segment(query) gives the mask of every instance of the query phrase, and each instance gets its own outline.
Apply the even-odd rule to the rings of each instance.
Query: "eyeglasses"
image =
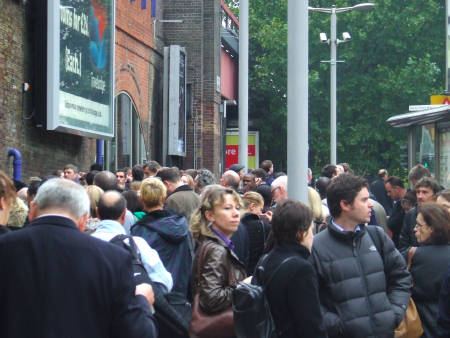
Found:
[[[272,190],[271,189],[272,194],[278,189],[281,187],[279,186],[277,187]]]

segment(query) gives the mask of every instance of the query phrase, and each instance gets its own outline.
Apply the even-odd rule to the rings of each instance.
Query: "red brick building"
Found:
[[[45,40],[45,33],[35,22],[41,4],[35,1],[2,0],[0,10],[0,137],[0,167],[12,175],[12,163],[7,157],[7,147],[17,148],[22,154],[23,160],[22,170],[24,182],[31,176],[43,176],[70,163],[78,165],[81,170],[87,170],[97,159],[97,155],[104,156],[105,168],[112,170],[154,159],[166,165],[177,165],[183,168],[207,168],[218,174],[222,169],[223,142],[222,135],[223,122],[220,107],[223,99],[235,99],[237,89],[230,85],[228,78],[224,83],[221,68],[223,61],[237,73],[237,67],[228,54],[224,53],[221,31],[223,10],[221,0],[158,0],[148,1],[115,0],[115,7],[115,135],[114,139],[104,142],[103,152],[98,153],[95,139],[46,130],[34,115],[37,93],[36,89],[46,84],[36,77],[36,34],[41,34],[40,44]],[[184,48],[186,53],[186,121],[185,156],[165,156],[164,104],[164,46],[178,45]],[[23,82],[31,83],[31,91],[22,92]],[[152,14],[152,4],[156,4],[157,10]]]

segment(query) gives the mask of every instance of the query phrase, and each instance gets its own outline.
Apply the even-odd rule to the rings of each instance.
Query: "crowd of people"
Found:
[[[394,337],[412,302],[416,306],[423,331],[417,337],[450,337],[450,190],[444,190],[423,165],[417,165],[411,169],[407,181],[379,170],[377,179],[370,184],[365,178],[355,175],[348,164],[325,165],[316,181],[308,169],[308,205],[288,198],[288,175],[281,172],[275,173],[273,163],[265,159],[257,169],[247,171],[241,164],[231,165],[218,180],[209,169],[181,170],[176,167],[162,167],[155,161],[110,172],[95,164],[86,172],[80,172],[75,165],[69,164],[47,176],[30,178],[28,184],[13,181],[0,171],[0,329],[0,337],[208,337],[221,338],[242,337],[233,324],[233,293],[239,283],[263,285],[278,337]]]

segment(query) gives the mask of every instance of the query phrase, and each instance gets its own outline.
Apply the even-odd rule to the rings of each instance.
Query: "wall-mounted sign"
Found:
[[[114,0],[49,0],[48,4],[47,47],[47,129],[100,138],[109,138],[114,136],[113,100],[114,66]]]
[[[187,64],[185,48],[178,45],[172,45],[169,47],[164,47],[164,57],[165,61],[164,78],[164,104],[165,108],[164,119],[168,122],[163,122],[165,130],[167,125],[167,155],[186,156],[186,146],[185,142],[186,138],[186,85],[187,73],[186,75]]]

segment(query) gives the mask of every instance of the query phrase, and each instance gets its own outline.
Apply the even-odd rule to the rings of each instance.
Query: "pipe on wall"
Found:
[[[12,148],[8,148],[8,159],[10,155],[14,157],[13,164],[13,177],[14,181],[21,181],[21,173],[22,161],[22,157],[21,153],[18,149]]]
[[[97,139],[96,145],[97,155],[96,162],[101,165],[103,166],[104,158],[103,144],[103,140],[101,139]]]

